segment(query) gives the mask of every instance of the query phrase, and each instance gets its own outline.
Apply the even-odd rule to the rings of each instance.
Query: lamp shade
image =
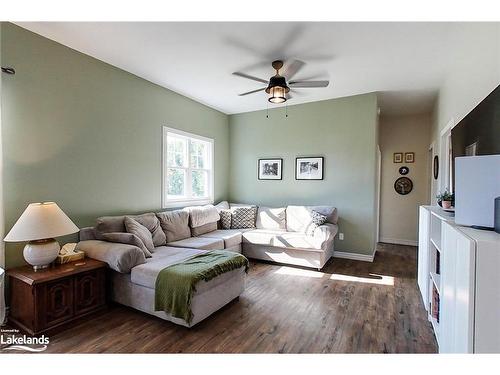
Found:
[[[38,240],[47,239],[66,235],[78,232],[79,229],[64,212],[60,209],[56,203],[52,202],[46,202],[42,203],[31,203],[28,206],[9,232],[3,241],[10,242],[14,242]]]

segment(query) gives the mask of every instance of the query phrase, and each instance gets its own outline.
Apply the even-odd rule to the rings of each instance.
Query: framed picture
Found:
[[[408,163],[414,163],[415,156],[414,152],[408,152],[406,153],[405,154],[405,162]]]
[[[323,180],[324,162],[324,157],[302,157],[300,158],[296,158],[296,180]]]
[[[403,154],[402,152],[398,152],[393,154],[393,163],[402,163],[403,161]]]
[[[282,180],[282,169],[283,159],[277,158],[279,159],[258,159],[258,180]]]

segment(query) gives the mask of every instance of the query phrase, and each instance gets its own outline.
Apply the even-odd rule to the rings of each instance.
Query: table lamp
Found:
[[[32,203],[31,202],[3,240],[9,242],[18,242],[29,241],[24,248],[23,254],[26,261],[36,270],[42,269],[47,267],[56,259],[60,249],[60,244],[53,238],[78,232],[80,230],[59,207],[55,202],[44,202],[42,203]]]

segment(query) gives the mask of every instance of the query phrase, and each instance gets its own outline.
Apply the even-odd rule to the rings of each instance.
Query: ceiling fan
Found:
[[[284,75],[280,75],[279,71],[283,66],[284,64],[282,60],[277,60],[272,62],[272,67],[276,70],[276,74],[269,79],[269,81],[240,72],[234,72],[233,75],[245,78],[267,84],[267,86],[240,94],[238,96],[243,96],[259,92],[264,90],[269,96],[268,101],[277,104],[282,103],[291,98],[290,91],[294,91],[295,88],[321,88],[329,86],[329,80],[318,81],[300,80],[291,80],[292,78],[305,63],[295,59],[289,66]],[[287,78],[290,80],[287,86]]]

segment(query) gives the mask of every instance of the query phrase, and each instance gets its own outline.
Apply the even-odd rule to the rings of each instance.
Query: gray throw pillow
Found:
[[[139,238],[150,252],[154,251],[154,247],[152,235],[150,231],[145,226],[141,224],[137,221],[130,217],[126,216],[124,220],[125,227],[127,232],[133,234]]]
[[[129,216],[148,229],[152,236],[152,241],[154,245],[153,249],[154,251],[154,247],[161,246],[166,244],[166,238],[165,234],[162,229],[159,220],[154,213],[147,213],[140,215],[131,215]]]
[[[113,232],[109,233],[98,233],[98,239],[103,240],[110,242],[127,244],[135,246],[142,250],[146,258],[152,257],[152,255],[140,239],[140,238],[131,233],[123,232]]]
[[[176,210],[174,211],[167,211],[156,214],[160,222],[161,227],[164,232],[166,236],[166,242],[172,242],[184,239],[191,237],[191,231],[189,225],[189,212],[182,210]]]
[[[221,229],[231,229],[231,219],[232,215],[231,210],[227,209],[225,209],[220,211],[219,210],[220,219],[221,217],[220,221]]]
[[[257,207],[240,207],[232,209],[231,222],[231,228],[236,229],[251,228],[255,228],[256,219]]]

